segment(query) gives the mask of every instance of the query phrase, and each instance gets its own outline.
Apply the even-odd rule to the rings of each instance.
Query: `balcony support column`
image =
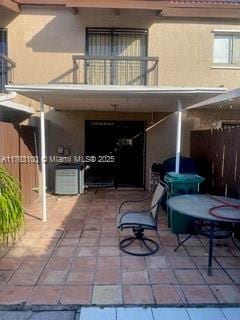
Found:
[[[41,168],[41,195],[42,215],[42,219],[45,223],[47,220],[47,213],[46,184],[46,147],[45,138],[46,140],[45,131],[45,119],[44,104],[44,100],[42,96],[40,99],[40,134],[41,138],[40,151],[41,160],[40,158]]]
[[[181,148],[181,144],[182,126],[182,102],[180,98],[179,97],[177,104],[177,127],[176,144],[176,154],[175,171],[177,173],[179,173],[180,169],[180,162]]]

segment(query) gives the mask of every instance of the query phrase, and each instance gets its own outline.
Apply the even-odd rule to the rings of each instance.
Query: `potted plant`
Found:
[[[14,242],[19,231],[23,225],[24,219],[24,212],[21,197],[21,192],[19,184],[7,171],[3,166],[0,166],[0,243],[3,248],[10,243]]]

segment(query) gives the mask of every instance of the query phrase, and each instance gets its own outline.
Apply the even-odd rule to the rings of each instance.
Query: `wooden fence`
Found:
[[[240,198],[240,127],[226,127],[228,128],[211,130],[193,131],[191,133],[191,147],[190,149],[191,157],[197,161],[200,175],[204,176],[206,180],[203,186],[205,192],[208,192],[216,194],[230,196]]]
[[[22,196],[25,207],[27,207],[38,197],[38,193],[35,191],[38,186],[39,177],[38,165],[35,160],[36,160],[37,133],[34,127],[26,126],[15,126],[11,123],[4,122],[0,122],[0,157],[1,163],[8,169],[9,173],[17,179],[20,183],[22,192]]]

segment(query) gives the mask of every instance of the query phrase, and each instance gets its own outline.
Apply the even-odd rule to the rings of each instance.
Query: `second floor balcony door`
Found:
[[[146,79],[146,61],[142,60],[142,58],[147,56],[147,30],[106,29],[90,28],[87,31],[87,53],[90,59],[86,62],[85,71],[85,80],[87,84],[104,85],[145,85]]]

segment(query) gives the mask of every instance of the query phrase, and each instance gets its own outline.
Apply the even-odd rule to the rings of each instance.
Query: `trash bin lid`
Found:
[[[169,172],[165,175],[164,180],[165,182],[174,183],[172,182],[183,183],[200,183],[204,181],[205,179],[205,178],[196,174],[184,173]]]

